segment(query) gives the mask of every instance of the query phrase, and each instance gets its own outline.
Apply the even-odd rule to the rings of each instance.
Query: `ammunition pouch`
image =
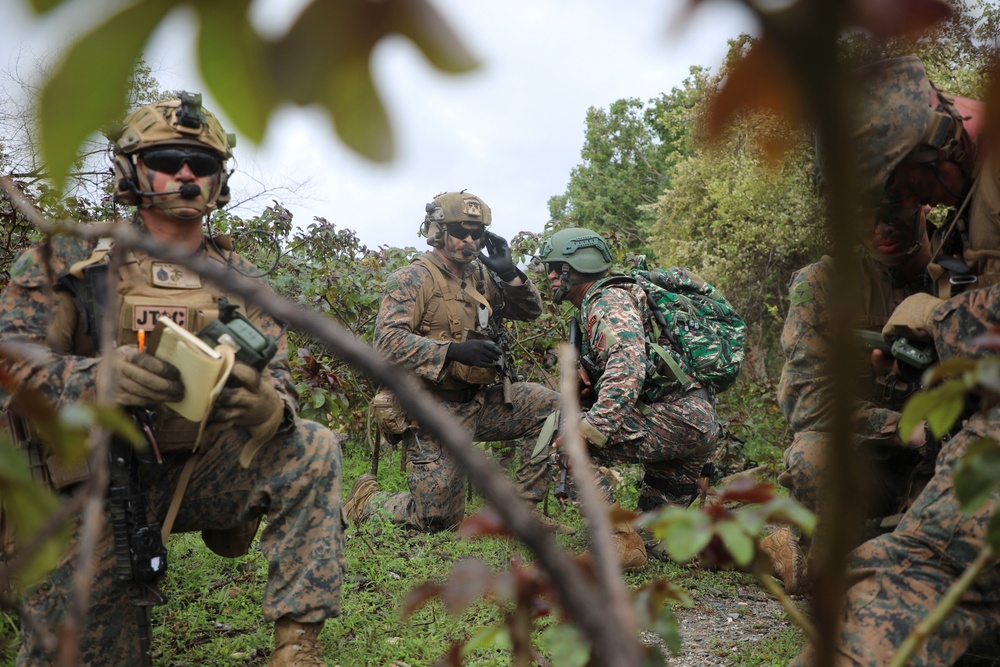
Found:
[[[390,390],[383,388],[373,397],[371,405],[376,421],[386,440],[393,444],[397,444],[402,440],[402,436],[412,427],[412,423],[405,411],[399,403],[398,399]]]
[[[32,477],[36,482],[46,485],[58,491],[74,484],[87,480],[91,474],[87,459],[71,464],[65,463],[52,454],[46,452],[43,444],[28,422],[16,412],[6,412],[3,423],[16,446],[26,452],[29,460]]]

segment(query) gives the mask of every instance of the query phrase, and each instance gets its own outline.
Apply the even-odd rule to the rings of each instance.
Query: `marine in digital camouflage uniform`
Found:
[[[238,360],[232,374],[243,386],[224,389],[216,403],[173,526],[175,532],[200,530],[211,549],[230,557],[245,554],[263,516],[268,516],[258,542],[269,567],[262,602],[264,619],[275,622],[275,648],[268,666],[323,665],[317,640],[325,619],[338,615],[344,566],[340,438],[322,426],[296,417],[297,396],[287,362],[287,343],[271,316],[230,296],[264,334],[277,338],[277,352],[263,373]],[[21,257],[12,271],[11,281],[0,297],[0,343],[29,345],[37,356],[0,359],[0,369],[20,387],[39,391],[60,406],[96,400],[98,370],[109,363],[116,380],[115,402],[131,409],[154,408],[160,417],[151,426],[163,463],[149,453],[139,472],[138,493],[143,491],[149,520],[162,523],[186,463],[191,460],[198,427],[160,405],[179,400],[186,391],[175,368],[138,349],[139,331],[150,333],[156,316],[170,316],[193,332],[218,316],[219,300],[226,293],[184,267],[163,262],[138,251],[123,253],[116,283],[118,320],[114,351],[102,358],[92,331],[101,324],[90,295],[77,279],[93,268],[102,269],[115,250],[109,238],[89,241],[61,236],[52,239],[50,256],[37,247]],[[259,271],[232,251],[226,239],[201,236],[204,214],[228,201],[225,166],[232,142],[214,117],[200,106],[200,96],[185,93],[179,98],[142,107],[125,118],[121,132],[112,136],[118,200],[138,205],[135,222],[156,240],[177,243],[244,274]],[[153,664],[139,637],[150,635],[116,570],[115,537],[108,514],[102,517],[94,557],[94,577],[80,649],[81,663],[91,667]],[[69,615],[79,554],[79,519],[72,547],[54,572],[24,595],[24,613],[34,618],[34,625],[25,625],[18,667],[55,664],[32,627],[56,631]],[[85,463],[72,469],[50,460],[46,475],[62,494],[72,494],[89,475]],[[53,287],[48,276],[61,277]]]
[[[686,391],[677,386],[651,402],[643,395],[649,388],[647,376],[647,340],[652,334],[652,317],[644,291],[638,284],[604,281],[611,266],[611,254],[603,239],[592,230],[574,228],[558,232],[544,242],[539,259],[546,265],[556,304],[567,299],[581,310],[579,314],[583,353],[593,365],[586,372],[594,397],[593,405],[581,415],[580,434],[586,439],[592,458],[603,463],[635,463],[643,468],[638,511],[653,510],[666,505],[688,506],[696,496],[698,480],[705,463],[711,459],[719,443],[719,420],[708,392],[695,381]],[[646,565],[647,555],[642,539],[625,521],[613,526],[618,559],[625,570],[639,569]],[[610,486],[605,479],[601,485],[609,501],[615,502]]]
[[[545,420],[557,407],[559,394],[537,383],[512,382],[507,402],[495,368],[502,351],[493,339],[497,318],[529,321],[542,313],[539,292],[513,262],[506,240],[486,230],[491,222],[491,209],[478,197],[465,191],[442,193],[429,204],[421,230],[433,249],[391,276],[376,320],[374,349],[413,373],[477,442],[521,439],[521,464],[516,476],[525,500],[539,503],[547,493],[550,473],[546,462],[530,463],[531,448]],[[400,433],[407,449],[408,492],[392,493],[379,491],[374,475],[362,475],[355,483],[345,505],[349,520],[363,521],[375,515],[424,531],[452,529],[464,518],[466,498],[466,474],[425,430],[410,426]]]
[[[827,291],[832,280],[832,258],[826,258],[795,273],[791,282],[788,311],[781,338],[785,361],[778,388],[779,405],[793,433],[793,441],[784,454],[785,469],[778,479],[796,500],[817,514],[826,507],[820,500],[825,473],[832,391],[826,367],[830,328]],[[884,363],[873,364],[867,351],[861,365],[867,370],[857,383],[855,412],[857,448],[853,453],[867,458],[866,511],[869,517],[888,517],[904,510],[910,488],[928,477],[933,464],[926,462],[920,449],[903,442],[895,433],[903,403],[916,386],[913,378],[902,377]],[[865,235],[865,244],[856,252],[854,269],[860,277],[863,297],[856,329],[880,334],[892,311],[909,295],[929,292],[932,287],[925,271],[931,253],[923,209],[894,218],[888,210],[881,213]],[[762,541],[762,546],[776,562],[775,575],[781,578],[790,594],[802,593],[806,584],[805,568],[811,543],[793,530],[781,529]]]
[[[862,111],[856,119],[861,175],[867,193],[902,207],[943,204],[964,207],[967,214],[946,238],[936,232],[929,272],[945,302],[920,293],[907,298],[892,312],[883,334],[914,336],[930,332],[940,359],[982,354],[972,346],[975,338],[999,323],[1000,289],[996,284],[997,260],[991,256],[1000,243],[1000,164],[978,144],[984,117],[984,105],[971,99],[945,95],[931,85],[918,58],[911,56],[878,62],[862,70]],[[964,515],[956,502],[950,474],[972,442],[982,437],[1000,440],[1000,413],[989,407],[967,417],[956,434],[941,445],[933,475],[892,532],[867,541],[851,553],[851,586],[847,591],[835,665],[884,665],[985,547],[988,520],[998,504],[996,492],[971,516]],[[918,667],[954,664],[973,642],[991,636],[995,642],[1000,622],[1000,582],[996,563],[981,573],[956,608],[932,634],[909,663]],[[815,663],[814,649],[809,643],[792,665],[804,667]]]

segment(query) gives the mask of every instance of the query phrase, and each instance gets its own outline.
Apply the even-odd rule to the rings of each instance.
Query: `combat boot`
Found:
[[[286,616],[275,621],[275,648],[268,663],[267,667],[327,667],[327,663],[321,657],[319,638],[324,622],[306,623],[300,623]]]
[[[379,490],[376,475],[369,473],[360,475],[353,485],[347,498],[344,503],[344,510],[347,520],[357,524],[364,520],[367,516],[365,512],[368,502],[373,494]]]
[[[801,548],[798,537],[787,527],[783,527],[762,539],[760,543],[760,548],[770,559],[772,563],[772,575],[783,582],[785,591],[788,595],[798,595],[804,593],[806,589],[806,561]]]
[[[575,535],[576,531],[573,527],[562,523],[544,514],[536,508],[532,512],[533,518],[543,525],[545,528],[558,533],[570,535]]]
[[[642,570],[648,565],[648,559],[645,546],[642,539],[627,520],[620,519],[612,522],[611,526],[616,558],[623,572],[633,572]],[[612,511],[622,511],[617,501],[611,507]]]

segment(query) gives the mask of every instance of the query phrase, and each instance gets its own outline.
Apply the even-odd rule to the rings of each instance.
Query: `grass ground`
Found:
[[[449,616],[438,601],[430,603],[404,622],[399,612],[407,592],[422,581],[443,579],[460,558],[477,557],[496,569],[507,568],[514,553],[529,561],[527,550],[511,541],[497,537],[463,542],[453,533],[419,534],[383,522],[347,528],[347,573],[342,592],[342,615],[327,623],[321,642],[330,665],[350,666],[387,665],[396,659],[413,666],[434,664],[450,645],[502,620],[502,612],[493,604],[479,601],[460,617]],[[256,545],[247,556],[237,559],[220,558],[206,549],[197,533],[172,536],[169,545],[169,573],[163,588],[170,602],[154,610],[155,665],[175,667],[197,664],[220,666],[265,666],[272,646],[272,627],[262,620],[260,605],[267,567]],[[732,593],[756,585],[748,575],[735,572],[710,572],[653,561],[644,573],[625,575],[633,587],[656,577],[665,577],[694,595]],[[739,667],[775,667],[783,664],[798,651],[797,633],[791,632],[765,644],[747,646],[732,658]],[[558,536],[559,542],[570,551],[581,552],[587,545],[580,516],[573,507],[563,511],[552,501],[549,512],[559,520],[579,528],[577,536]],[[346,486],[370,467],[365,446],[349,445],[345,453]],[[501,645],[475,650],[465,664],[481,667],[509,665],[509,655]],[[397,457],[382,459],[379,478],[384,490],[405,490],[405,480]],[[17,624],[8,616],[0,619],[0,637],[7,643],[0,664],[12,666]],[[470,512],[482,506],[480,497],[473,495]],[[625,495],[622,504],[633,507],[636,500]],[[626,481],[635,473],[625,470]]]

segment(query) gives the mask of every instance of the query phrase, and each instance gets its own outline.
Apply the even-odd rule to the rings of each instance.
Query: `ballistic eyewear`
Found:
[[[212,175],[220,172],[222,168],[222,159],[213,153],[200,150],[171,147],[149,149],[141,153],[141,159],[146,166],[156,171],[167,174],[175,174],[180,171],[186,162],[194,176],[201,177]]]
[[[461,222],[446,223],[446,228],[449,235],[456,239],[463,239],[469,237],[474,241],[478,241],[483,237],[485,230],[485,226],[479,226],[472,228],[467,228]]]

